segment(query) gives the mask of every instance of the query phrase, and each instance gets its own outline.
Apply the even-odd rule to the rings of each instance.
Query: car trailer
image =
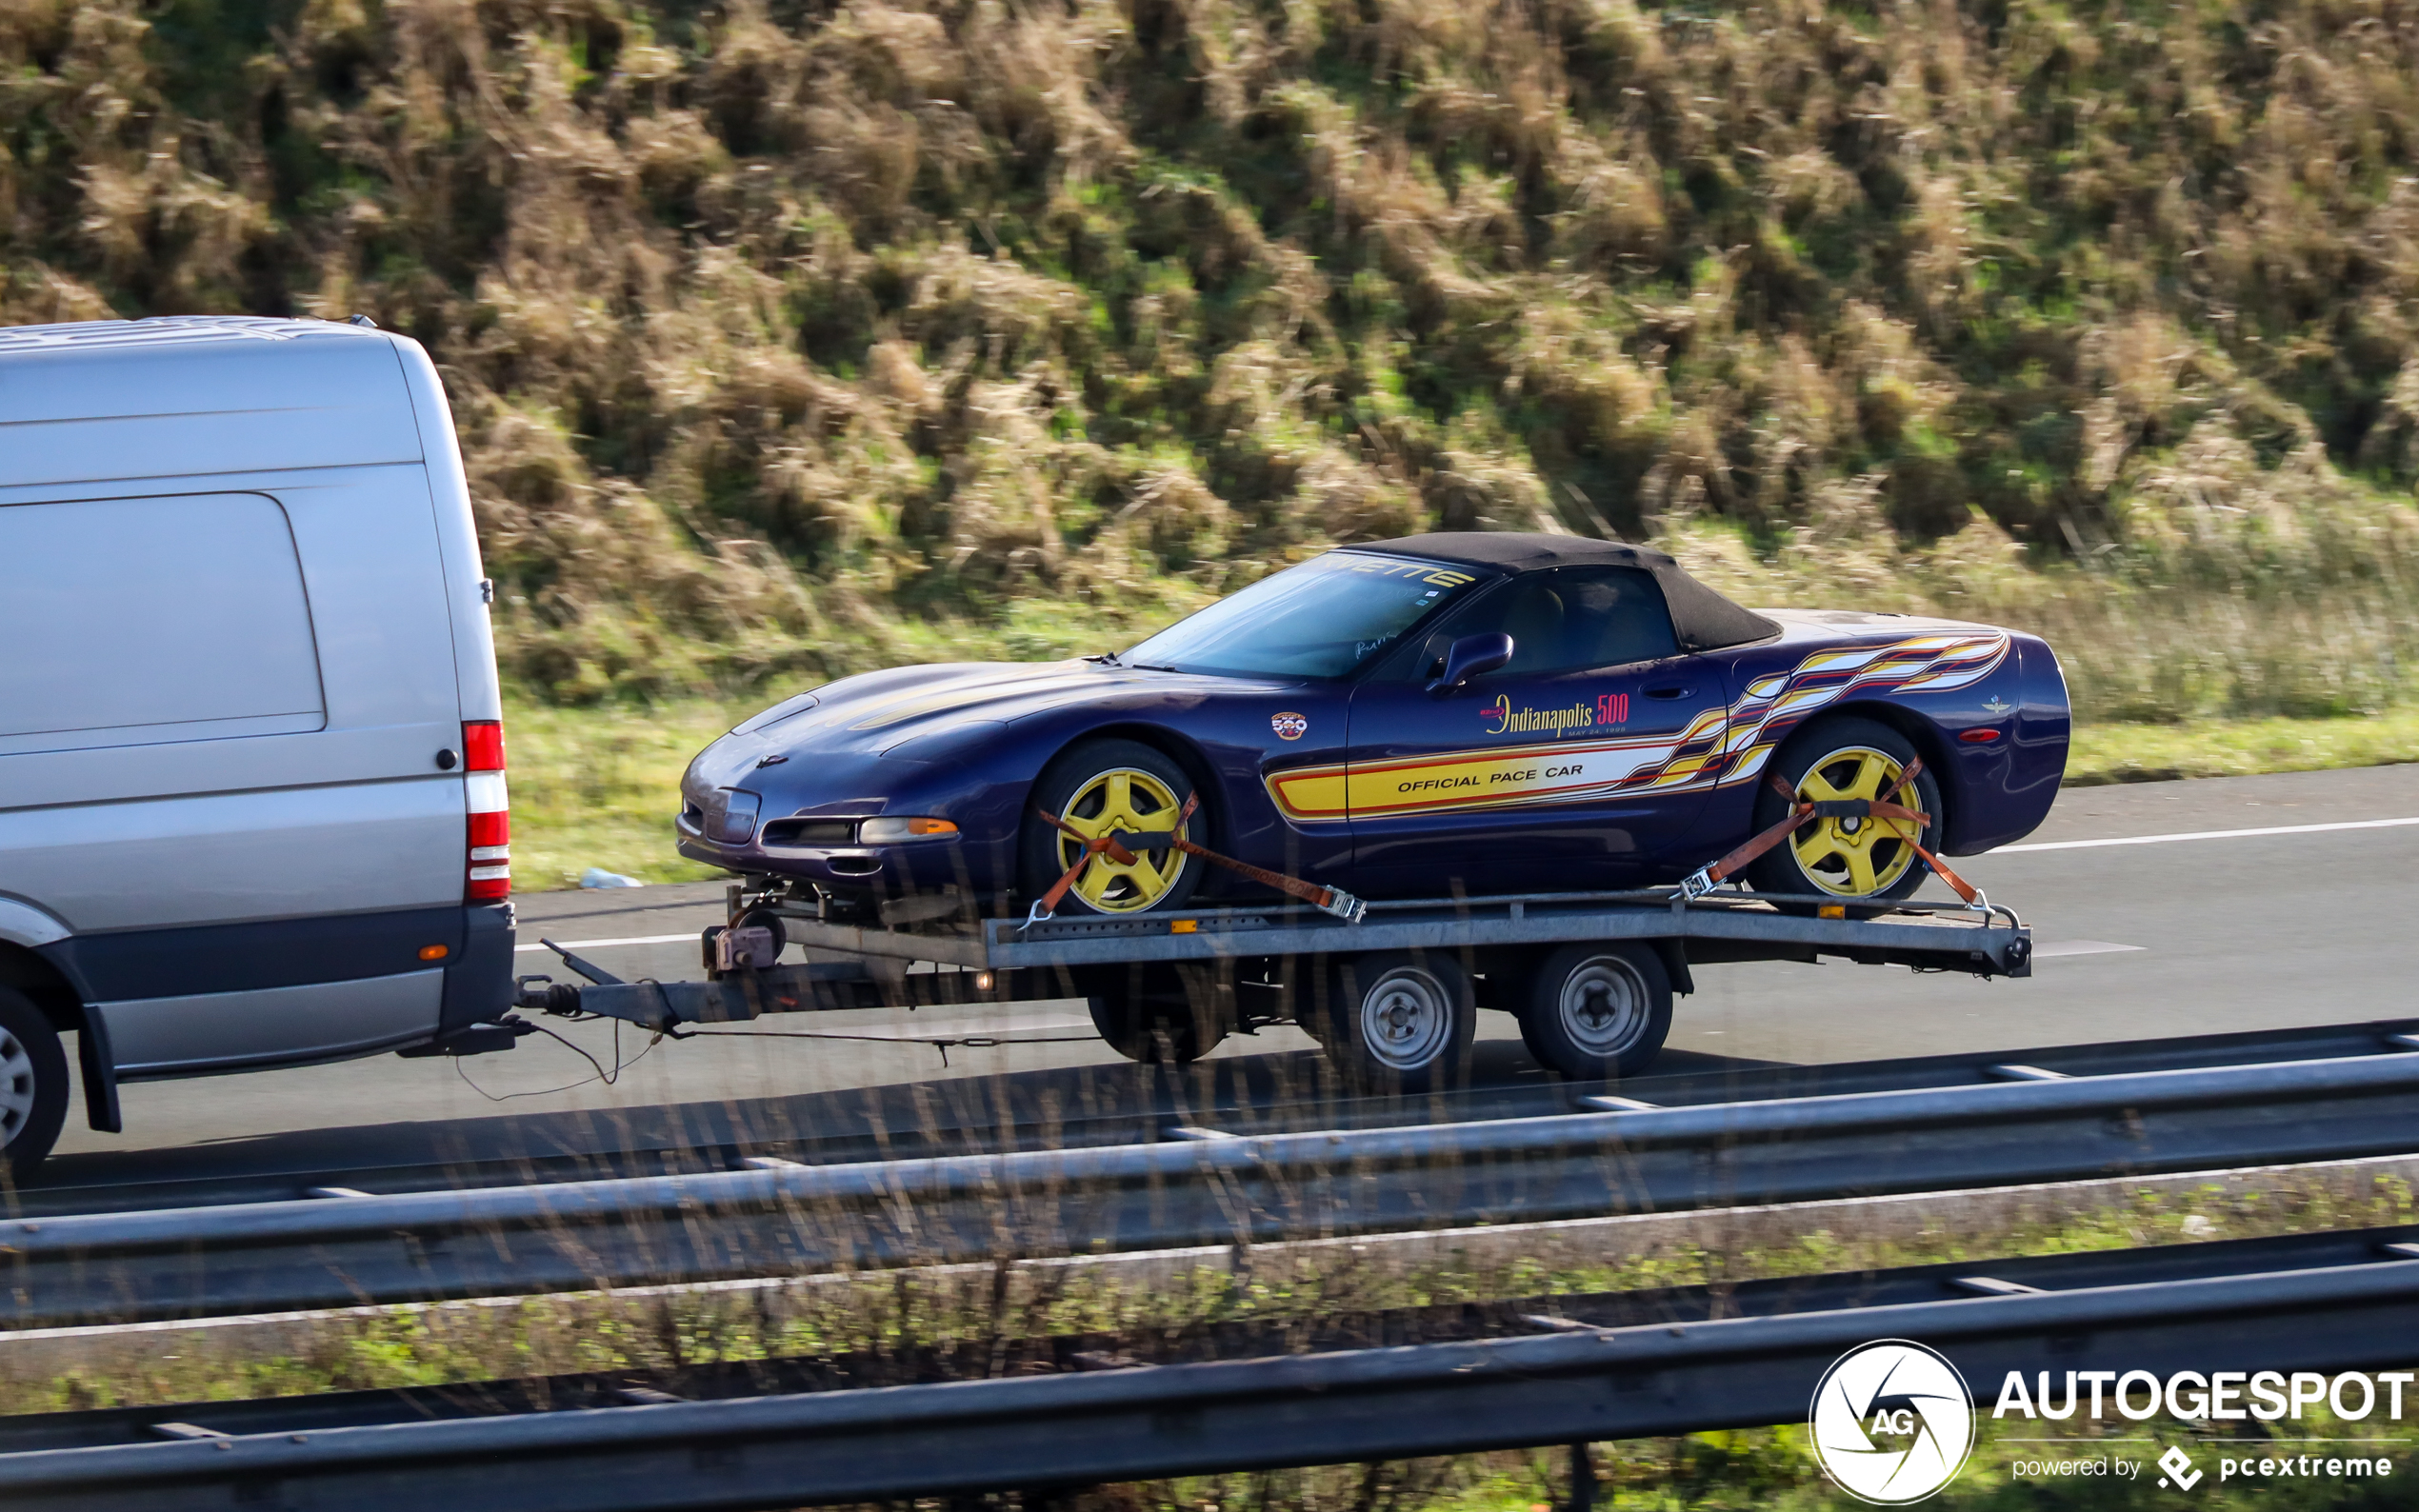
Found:
[[[836,919],[828,901],[772,879],[750,878],[730,887],[729,923],[704,931],[706,981],[626,983],[548,942],[587,985],[522,978],[521,1006],[531,1011],[612,1017],[661,1032],[789,1012],[1086,999],[1102,1038],[1129,1059],[1183,1063],[1205,1053],[1228,1033],[1293,1022],[1316,1038],[1349,1082],[1370,1090],[1424,1091],[1452,1084],[1467,1062],[1479,1006],[1516,1013],[1532,1054],[1566,1076],[1592,1079],[1640,1074],[1656,1057],[1669,1029],[1672,995],[1693,991],[1692,967],[1726,962],[1840,960],[1997,977],[2029,976],[2031,935],[2011,909],[1989,904],[1842,904],[1838,899],[1674,888],[1358,903],[1352,919],[1308,906],[1235,907],[1122,916],[968,919],[962,903],[933,897],[887,905],[881,924]],[[802,946],[805,964],[776,964],[788,944]],[[912,920],[944,906],[959,917]]]

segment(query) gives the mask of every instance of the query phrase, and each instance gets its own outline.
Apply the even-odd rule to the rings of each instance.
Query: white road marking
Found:
[[[2419,817],[2400,818],[2128,837],[2014,845],[1997,847],[1991,854],[2007,854],[2227,839],[2342,831],[2419,826]]]
[[[2147,947],[2135,945],[2090,940],[2070,940],[2037,945],[2032,952],[2033,959],[2142,951]]]
[[[698,930],[685,933],[640,937],[630,937],[555,942],[565,948],[575,950],[616,946],[648,945],[679,943],[695,943],[699,937]],[[515,953],[549,949],[543,943],[517,944]]]

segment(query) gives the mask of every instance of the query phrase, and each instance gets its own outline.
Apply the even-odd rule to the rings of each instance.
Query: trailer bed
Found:
[[[1418,951],[1474,956],[1574,943],[1650,942],[1676,951],[1683,965],[1749,961],[1811,961],[1822,957],[2015,979],[2030,975],[2031,934],[2011,909],[1899,903],[1866,918],[1849,918],[1835,900],[1723,892],[1689,899],[1674,888],[1640,892],[1564,893],[1371,902],[1359,923],[1303,907],[1227,908],[1117,918],[1000,919],[887,927],[785,915],[782,927],[807,963],[731,972],[708,981],[631,984],[607,979],[533,1005],[597,1013],[657,1028],[753,1019],[765,1013],[1027,1001],[1082,996],[1076,973],[1106,966],[1230,964],[1244,969],[1389,951]],[[574,969],[601,976],[574,959]]]

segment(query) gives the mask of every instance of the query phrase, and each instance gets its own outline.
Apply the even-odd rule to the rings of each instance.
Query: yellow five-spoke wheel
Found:
[[[1928,816],[1928,826],[1907,819],[1829,814],[1801,826],[1750,867],[1749,880],[1759,891],[1824,896],[1861,903],[1883,902],[1909,895],[1926,874],[1914,844],[1936,849],[1942,819],[1942,793],[1928,767],[1901,783],[1917,753],[1906,736],[1874,721],[1836,716],[1817,724],[1791,740],[1775,760],[1772,768],[1802,804],[1894,798],[1897,805]],[[1788,806],[1769,785],[1759,790],[1753,824],[1758,832],[1782,818]]]
[[[1054,761],[1034,786],[1034,812],[1025,819],[1023,877],[1028,896],[1039,899],[1085,854],[1088,841],[1106,836],[1118,838],[1131,859],[1121,862],[1105,853],[1091,855],[1059,906],[1063,911],[1121,915],[1181,907],[1191,896],[1201,869],[1193,857],[1159,841],[1169,838],[1191,839],[1203,827],[1198,815],[1186,824],[1178,822],[1194,785],[1182,768],[1163,752],[1138,742],[1110,739],[1085,742]],[[1042,812],[1055,817],[1057,826],[1041,819]]]

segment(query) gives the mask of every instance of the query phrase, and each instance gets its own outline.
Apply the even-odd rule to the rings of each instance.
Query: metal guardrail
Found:
[[[2419,1020],[2393,1021],[2031,1048],[2004,1052],[1791,1065],[1743,1064],[1604,1084],[1530,1079],[1409,1098],[1305,1094],[1324,1082],[1324,1064],[1312,1052],[1210,1062],[1180,1072],[1123,1064],[1067,1072],[1022,1072],[985,1085],[969,1104],[936,1106],[898,1096],[902,1088],[666,1110],[673,1134],[662,1143],[567,1154],[557,1116],[498,1120],[479,1136],[486,1158],[349,1163],[311,1167],[82,1184],[55,1179],[75,1158],[54,1160],[45,1184],[8,1193],[6,1217],[43,1220],[72,1214],[292,1200],[316,1188],[350,1187],[382,1194],[706,1172],[762,1156],[823,1164],[883,1159],[1153,1143],[1177,1124],[1248,1135],[1542,1117],[1589,1110],[1587,1098],[1612,1092],[1662,1106],[1977,1085],[2003,1079],[2009,1063],[2075,1077],[2358,1056],[2419,1048]],[[1070,1115],[1069,1104],[1096,1109]]]
[[[24,1326],[545,1291],[1029,1255],[1150,1249],[1963,1187],[2408,1152],[2419,1102],[2419,1054],[2401,1054],[1483,1122],[774,1169],[0,1223],[0,1324]]]
[[[1822,1370],[1841,1352],[1878,1338],[1912,1338],[1944,1351],[1986,1400],[2008,1370],[2334,1370],[2407,1364],[2419,1317],[2419,1262],[2398,1257],[2410,1230],[2309,1236],[2312,1263],[2295,1267],[2296,1242],[2200,1245],[2015,1262],[2033,1291],[1386,1348],[1033,1377],[188,1439],[178,1442],[0,1454],[0,1501],[17,1512],[149,1512],[247,1502],[395,1512],[650,1512],[842,1502],[1086,1484],[1578,1442],[1802,1421]],[[1894,1297],[1901,1272],[1863,1278]]]

